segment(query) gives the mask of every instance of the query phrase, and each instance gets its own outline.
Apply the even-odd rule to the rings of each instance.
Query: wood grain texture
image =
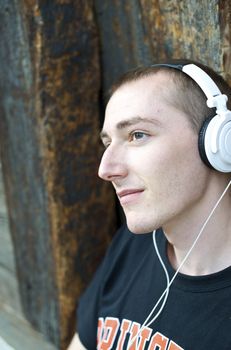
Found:
[[[60,0],[52,2],[34,1],[4,1],[0,8],[1,25],[5,28],[1,44],[0,58],[2,69],[0,73],[1,79],[1,123],[0,128],[1,152],[9,213],[9,220],[14,243],[18,276],[23,308],[28,320],[61,349],[65,348],[75,328],[75,311],[77,300],[96,268],[115,229],[114,198],[112,191],[97,178],[97,170],[101,149],[98,136],[99,130],[99,106],[100,72],[98,60],[98,39],[90,1],[78,2]]]
[[[109,2],[105,0],[96,0],[95,5],[100,37],[103,91],[105,96],[113,81],[124,72],[138,65],[146,65],[163,61],[173,58],[187,58],[197,60],[212,67],[226,77],[230,74],[230,6],[229,1],[206,0],[202,2],[198,0],[183,1],[169,0],[129,0],[125,2],[120,0],[114,0]]]
[[[184,57],[199,60],[211,65],[216,69],[220,69],[220,44],[219,9],[217,0],[206,0],[202,2],[197,0],[181,1],[172,0],[168,1],[162,0],[141,0],[142,8],[142,14],[146,30],[148,31],[153,51],[153,58],[155,62],[165,59],[172,58],[177,58]]]
[[[226,78],[230,85],[231,83],[231,5],[230,1],[221,0],[218,2],[219,6],[219,16],[220,36],[221,56],[220,58],[222,74]]]

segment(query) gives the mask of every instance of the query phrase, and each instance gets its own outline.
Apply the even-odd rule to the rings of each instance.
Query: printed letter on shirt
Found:
[[[153,330],[148,327],[143,327],[138,323],[124,318],[120,324],[120,319],[112,317],[108,317],[104,318],[100,317],[98,320],[97,345],[97,350],[108,350],[112,349],[121,350],[144,350],[146,347],[149,350],[185,350],[177,344],[172,340],[165,336],[159,332],[156,332],[152,335]]]

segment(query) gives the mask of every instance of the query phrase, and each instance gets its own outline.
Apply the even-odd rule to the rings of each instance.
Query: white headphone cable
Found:
[[[221,201],[231,185],[231,179],[228,184],[215,204],[207,218],[201,228],[197,236],[192,245],[173,276],[171,280],[167,283],[167,287],[166,288],[153,308],[143,323],[138,333],[129,341],[128,348],[129,349],[140,334],[145,327],[147,327],[155,321],[162,311],[166,303],[169,292],[169,289],[173,282],[177,276],[180,270],[183,266],[191,253],[202,234],[204,230],[211,218]],[[160,303],[163,298],[164,298],[163,304],[162,304],[160,309],[156,315],[149,321],[157,307]],[[166,268],[163,262],[161,258],[160,260],[160,255],[158,249],[156,251],[162,265],[166,275]],[[154,230],[153,235],[155,239],[155,232]],[[154,246],[156,244],[154,239]],[[168,281],[168,277],[166,276],[166,277]]]

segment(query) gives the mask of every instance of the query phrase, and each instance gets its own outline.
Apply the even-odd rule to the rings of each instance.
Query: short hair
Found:
[[[197,131],[199,131],[203,123],[208,118],[215,116],[215,108],[209,108],[206,103],[207,99],[204,93],[196,82],[186,74],[177,69],[165,66],[154,66],[139,67],[129,71],[120,77],[120,78],[112,87],[110,91],[110,96],[112,96],[114,92],[124,85],[155,74],[160,71],[167,72],[170,78],[176,87],[171,93],[171,98],[169,102],[176,108],[182,111],[187,115],[192,126]],[[192,63],[198,66],[208,74],[220,89],[222,93],[228,96],[228,101],[227,105],[230,110],[231,108],[231,90],[229,85],[222,77],[209,67],[199,62],[183,59],[179,60],[173,60],[166,62],[169,64],[188,64]]]

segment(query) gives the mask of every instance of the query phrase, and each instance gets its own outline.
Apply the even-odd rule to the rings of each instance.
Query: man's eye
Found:
[[[132,132],[130,136],[131,141],[134,141],[143,139],[148,136],[146,133],[139,131],[134,131],[136,132]]]

